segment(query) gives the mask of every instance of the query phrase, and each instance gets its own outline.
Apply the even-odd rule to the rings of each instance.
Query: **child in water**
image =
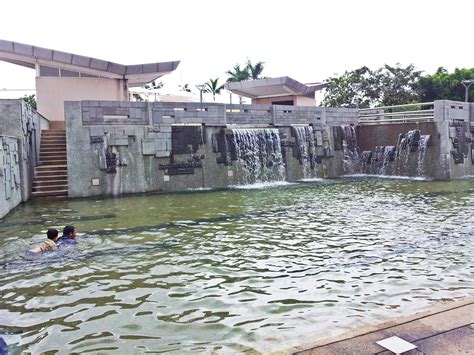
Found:
[[[57,242],[59,233],[57,229],[52,228],[47,230],[47,239],[41,245],[36,247],[31,250],[31,252],[36,253],[43,253],[49,251],[53,251],[57,249],[56,240]]]

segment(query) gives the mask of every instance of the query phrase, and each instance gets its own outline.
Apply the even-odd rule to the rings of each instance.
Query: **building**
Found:
[[[36,70],[36,89],[37,111],[51,122],[51,128],[62,128],[64,124],[64,101],[96,100],[129,101],[129,88],[142,86],[175,70],[179,66],[180,61],[161,62],[131,65],[124,65],[99,59],[84,56],[10,41],[0,40],[0,60]]]
[[[247,97],[252,99],[252,104],[279,105],[310,106],[316,106],[315,92],[324,89],[329,83],[319,83],[308,85],[303,84],[287,76],[282,77],[269,78],[231,83],[226,83],[226,88],[230,91],[240,96]]]

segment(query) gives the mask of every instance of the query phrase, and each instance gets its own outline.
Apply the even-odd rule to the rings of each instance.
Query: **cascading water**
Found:
[[[231,156],[229,160],[235,161],[236,178],[239,184],[245,185],[257,183],[277,181],[285,181],[286,176],[285,167],[282,156],[281,143],[278,129],[265,129],[231,129],[232,134],[227,134],[226,138]]]
[[[317,175],[316,173],[312,174],[312,169],[315,169],[316,165],[315,161],[316,157],[316,147],[315,142],[314,131],[312,126],[293,126],[294,133],[296,138],[297,158],[302,165],[303,175],[303,179],[308,179],[313,177]]]
[[[343,133],[343,149],[344,155],[343,166],[343,170],[345,174],[354,174],[360,172],[361,164],[361,159],[363,159],[360,154],[359,148],[357,142],[357,138],[354,126],[341,126]]]
[[[400,133],[396,146],[376,146],[373,151],[363,151],[359,153],[354,127],[350,126],[340,126],[343,130],[344,170],[345,174],[355,174],[359,173],[379,175],[414,176],[420,177],[425,176],[425,165],[427,146],[430,139],[430,135],[422,135],[420,130],[411,130],[406,133]]]
[[[421,135],[420,130],[411,130],[404,134],[400,134],[398,139],[396,159],[396,171],[397,175],[424,176],[425,172],[424,166],[426,150],[430,137],[429,135]]]

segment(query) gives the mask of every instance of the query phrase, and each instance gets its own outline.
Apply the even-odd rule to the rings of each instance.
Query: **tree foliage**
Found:
[[[214,79],[210,78],[208,82],[205,83],[205,92],[211,93],[213,95],[213,99],[215,102],[215,96],[216,94],[220,94],[221,90],[225,89],[224,88],[224,84],[220,85],[219,84],[218,82],[219,78]]]
[[[460,101],[465,101],[465,88],[461,83],[463,80],[474,79],[474,68],[466,69],[468,68],[455,69],[453,73],[450,74],[445,68],[441,67],[434,74],[425,76],[420,79],[420,97],[423,102],[429,102],[442,99]],[[471,86],[469,93],[469,101],[474,102],[474,86]]]
[[[179,90],[185,92],[191,93],[192,91],[190,87],[190,84],[186,83],[187,84],[179,85]]]
[[[24,101],[30,106],[34,109],[36,110],[37,108],[37,102],[35,96],[35,94],[30,94],[32,95],[25,95],[23,98]]]
[[[370,107],[399,105],[422,102],[429,102],[444,99],[460,101],[464,101],[465,89],[461,83],[463,80],[474,79],[474,68],[468,69],[457,69],[451,74],[445,69],[440,67],[435,74],[423,76],[421,72],[417,70],[413,64],[404,67],[399,64],[394,66],[386,65],[374,71],[364,66],[358,69],[346,72],[341,76],[336,76],[326,79],[329,83],[322,104],[326,106],[337,107],[358,107],[365,108]],[[469,94],[469,101],[474,101],[474,85]]]
[[[398,64],[394,66],[385,65],[381,68],[374,71],[365,66],[355,70],[348,72],[341,76],[332,77],[328,79],[329,85],[326,90],[326,94],[323,101],[323,106],[340,107],[359,107],[363,108],[379,106],[387,106],[412,103],[419,101],[418,83],[422,72],[416,70],[412,64],[404,68]]]
[[[232,69],[226,72],[229,76],[226,82],[238,82],[248,80],[256,80],[261,78],[261,75],[264,69],[264,61],[259,61],[254,64],[248,58],[245,66],[242,67],[240,64],[236,64]]]
[[[264,69],[264,62],[260,61],[253,65],[249,59],[247,59],[247,70],[249,74],[249,78],[252,80],[256,80],[261,78],[260,77]]]

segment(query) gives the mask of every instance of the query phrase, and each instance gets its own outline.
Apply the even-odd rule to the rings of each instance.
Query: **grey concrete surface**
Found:
[[[39,160],[40,126],[40,116],[22,100],[0,100],[0,218],[2,218],[23,201],[27,201],[30,197],[33,179],[34,169]]]
[[[416,345],[417,349],[403,353],[408,355],[421,354],[431,355],[446,354],[471,354],[474,347],[474,330],[472,325],[474,321],[474,297],[470,297],[461,300],[435,305],[429,309],[406,317],[402,317],[391,321],[354,330],[337,337],[326,339],[316,339],[312,342],[274,354],[328,355],[333,354],[390,354],[392,353],[375,343],[390,336],[397,336]]]

